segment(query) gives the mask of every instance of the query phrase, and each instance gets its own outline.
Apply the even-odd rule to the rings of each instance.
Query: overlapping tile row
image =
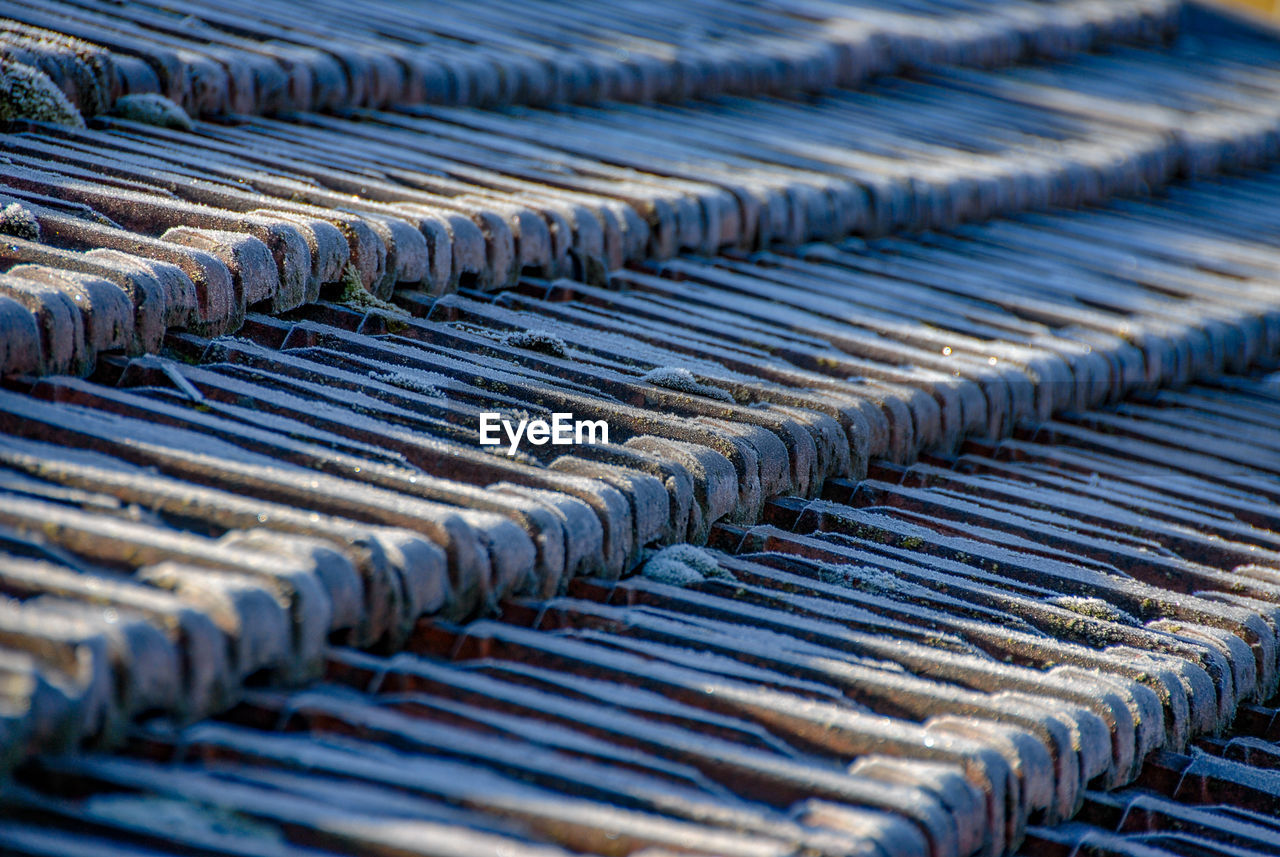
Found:
[[[537,543],[508,553],[451,547],[451,571],[463,613],[481,593],[556,586],[589,568],[622,574],[648,542],[702,541],[716,520],[754,521],[772,496],[814,496],[830,478],[861,476],[874,458],[906,463],[922,450],[952,450],[965,435],[1004,437],[1018,424],[1117,399],[1129,392],[1247,368],[1277,354],[1274,239],[1237,237],[1268,218],[1277,180],[1270,176],[1175,191],[1166,204],[1134,203],[1102,211],[997,222],[922,243],[888,240],[705,260],[685,258],[616,273],[614,291],[568,279],[530,280],[497,295],[473,291],[436,298],[405,289],[395,295],[412,313],[334,303],[309,304],[279,316],[250,313],[238,337],[209,338],[190,332],[168,334],[166,359],[112,356],[97,361],[100,385],[57,376],[34,382],[37,396],[138,417],[120,426],[94,425],[52,408],[12,415],[9,422],[38,438],[55,431],[64,444],[121,446],[167,426],[228,439],[248,452],[187,460],[203,444],[191,434],[156,437],[179,456],[169,464],[181,478],[224,479],[237,461],[249,479],[262,456],[435,501],[512,515]],[[563,459],[561,447],[530,447],[516,460],[477,448],[482,411],[543,417],[562,411],[609,424],[612,444],[585,444]],[[63,349],[55,370],[78,367],[113,318],[84,312],[76,337],[57,338],[56,318],[30,336]],[[494,500],[480,490],[496,481],[569,496],[552,515],[529,512],[547,497]],[[386,505],[381,524],[403,526],[392,495],[342,504],[325,488],[332,515]],[[12,301],[57,293],[21,266],[9,272]],[[1202,214],[1229,201],[1234,213],[1206,226]],[[296,505],[300,489],[279,486],[271,494]],[[128,391],[146,389],[156,403]]]
[[[122,753],[45,755],[21,768],[3,803],[0,842],[15,854],[231,853],[248,855],[521,853],[934,855],[1079,853],[1081,847],[1116,855],[1271,853],[1274,849],[1276,714],[1280,458],[1280,389],[1275,378],[1227,378],[1031,424],[997,443],[967,442],[953,453],[904,466],[876,461],[865,480],[830,479],[816,499],[774,498],[756,523],[716,522],[705,550],[681,544],[651,555],[634,577],[578,576],[562,592],[506,596],[493,617],[460,623],[437,614],[417,621],[398,656],[370,655],[339,644],[318,651],[324,680],[302,691],[250,690],[221,718],[182,728],[163,718],[127,729]],[[26,611],[88,617],[73,584],[107,575],[75,564],[119,564],[115,547],[64,535],[90,517],[152,556],[156,531],[181,520],[207,540],[235,521],[204,512],[243,488],[231,483],[179,508],[170,499],[178,480],[166,471],[129,494],[111,486],[113,450],[86,451],[10,437],[3,441],[4,489],[63,530],[47,530],[41,559],[6,564],[1,584],[7,593],[30,597],[32,579],[62,582],[6,616]],[[120,648],[136,613],[117,577],[94,618]],[[221,563],[275,543],[283,512],[263,503],[260,539],[217,538]],[[263,619],[223,632],[242,656]],[[212,567],[214,554],[188,529],[188,561]],[[138,665],[121,687],[142,686],[146,664],[102,653],[103,661]],[[316,516],[312,533],[335,546],[335,520]],[[116,487],[138,462],[115,463]],[[231,413],[206,394],[211,412]]]
[[[1276,736],[1268,727],[1277,714],[1276,708],[1259,706],[1242,713],[1237,728],[1224,737],[1203,741],[1189,754],[1160,753],[1149,762],[1138,787],[1111,793],[1090,792],[1076,821],[1053,828],[1039,827],[1031,829],[1023,851],[1026,855],[1068,855],[1081,852],[1114,855],[1162,854],[1257,855],[1274,853],[1277,833],[1275,822],[1276,777],[1273,759]]]
[[[237,331],[248,309],[278,313],[346,291],[388,300],[397,289],[438,294],[464,288],[510,287],[524,275],[575,277],[598,285],[624,263],[698,253],[953,226],[996,214],[1099,202],[1120,194],[1159,188],[1178,175],[1207,176],[1274,158],[1280,109],[1274,63],[1247,65],[1220,56],[1132,51],[1047,69],[1030,68],[916,82],[894,81],[870,93],[836,93],[811,103],[726,100],[695,109],[634,107],[493,113],[444,107],[336,118],[302,113],[291,120],[249,119],[234,125],[201,124],[194,134],[114,119],[102,129],[41,129],[4,136],[5,162],[0,163],[4,276],[2,372],[89,373],[99,353],[153,353],[172,329],[208,336]],[[1234,197],[1273,193],[1268,179],[1192,193],[1187,205],[1234,206]],[[1121,84],[1143,70],[1161,79],[1163,105],[1151,106],[1143,83]],[[1222,218],[1234,226],[1257,214],[1260,202]]]
[[[896,79],[803,101],[732,96],[827,83],[828,41],[788,66],[730,26],[720,58],[688,77],[634,60],[635,79],[565,61],[539,96],[507,48],[433,53],[442,88],[353,29],[341,55],[320,50],[329,6],[270,47],[205,8],[8,4],[111,36],[108,52],[66,39],[50,45],[78,103],[159,87],[198,112],[246,114],[182,132],[124,120],[11,129],[0,171],[0,669],[0,769],[18,771],[0,803],[0,851],[35,854],[220,853],[980,854],[1213,849],[1262,847],[1277,791],[1267,774],[1277,683],[1276,381],[1230,380],[1280,357],[1276,172],[1218,177],[1274,161],[1280,129],[1275,44],[1213,29],[1162,51],[1127,49],[1057,64]],[[609,435],[575,446],[481,447],[481,415],[517,419],[568,413],[608,425]],[[989,64],[986,29],[918,38],[864,31],[882,61]],[[483,111],[446,105],[374,111],[412,85],[418,101],[461,103],[721,96],[695,105]],[[1129,8],[1018,6],[1054,56],[1077,36],[1040,27],[1045,14],[1126,15]],[[777,75],[729,74],[738,40]],[[300,107],[342,108],[342,114],[247,115]],[[1194,809],[1228,794],[1233,810]],[[485,91],[491,61],[510,67]]]
[[[319,671],[327,640],[461,654],[473,639],[559,664],[569,655],[512,624],[615,631],[619,604],[671,606],[732,627],[646,629],[644,639],[706,651],[760,633],[768,684],[813,700],[797,669],[857,695],[853,712],[717,685],[711,696],[733,709],[750,696],[751,719],[801,755],[834,754],[874,781],[799,789],[832,763],[774,777],[742,799],[789,802],[732,824],[705,810],[721,829],[804,822],[770,829],[782,852],[827,835],[807,827],[853,826],[861,839],[968,854],[961,841],[998,851],[1030,822],[1069,816],[1082,783],[1122,786],[1155,748],[1183,754],[1191,737],[1219,728],[1240,704],[1270,696],[1276,682],[1270,557],[1274,477],[1265,427],[1277,416],[1263,386],[1225,397],[1205,389],[1045,423],[1054,413],[1275,355],[1266,240],[1238,238],[1267,209],[1266,177],[1103,212],[995,224],[922,246],[893,241],[715,261],[684,260],[618,277],[622,293],[567,281],[531,281],[506,295],[399,296],[423,318],[330,303],[248,320],[239,338],[172,334],[166,357],[101,360],[95,381],[52,376],[0,397],[5,537],[6,645],[11,648],[10,753],[118,739],[136,717],[157,710],[194,718],[232,703],[246,681],[295,682]],[[1074,452],[1079,460],[1049,470],[1090,474],[1053,491],[971,483],[924,465],[897,472],[920,448],[947,451],[966,433],[1005,436],[1020,422],[1041,433],[999,446],[1030,458]],[[607,811],[573,830],[535,794],[495,809],[450,768],[448,800],[517,818],[524,831],[581,851],[686,841],[693,831]],[[614,442],[511,459],[476,450],[477,412],[491,408],[533,415],[563,409],[609,421]],[[697,583],[707,568],[668,560],[618,589],[587,581],[625,576],[651,544],[708,538],[747,559],[720,559],[736,579]],[[1121,695],[1060,728],[974,693],[1042,693],[1090,709],[1079,689],[1097,682]],[[910,822],[809,804],[792,811],[801,794],[889,812],[883,779],[914,785],[895,796]],[[933,766],[975,752],[997,773],[1003,764],[1034,783]],[[380,825],[356,812],[334,836],[357,852]],[[497,601],[506,624],[468,625],[463,640],[438,618],[462,619]],[[826,647],[780,667],[774,632]],[[851,648],[889,676],[811,664]],[[677,675],[640,675],[683,703],[705,696]],[[870,657],[958,687],[938,699]],[[980,263],[1004,257],[1002,292],[978,292]],[[1226,193],[1238,218],[1204,226],[1201,205]],[[1022,276],[1032,244],[1060,273],[1048,282]],[[1124,516],[1106,480],[1149,484]],[[907,585],[860,571],[873,544]],[[947,718],[977,711],[1005,718],[1000,732]],[[656,581],[673,579],[722,594],[711,604]],[[946,821],[959,787],[979,821]],[[1076,745],[1111,756],[1044,765]],[[698,839],[708,851],[743,845],[719,830]],[[705,668],[704,658],[649,646],[683,667]],[[1135,460],[1180,471],[1172,480],[1134,469]],[[840,594],[848,582],[905,600]],[[888,752],[912,760],[911,767],[857,758]],[[306,819],[307,802],[288,805],[287,827]],[[912,376],[927,356],[941,361],[933,378]],[[828,624],[815,631],[788,618],[798,613]],[[154,781],[126,765],[125,785]],[[1195,283],[1196,302],[1167,297]],[[857,338],[850,317],[878,325]],[[512,599],[554,598],[548,609]],[[798,555],[780,565],[759,553]]]
[[[75,0],[8,0],[0,6],[0,59],[45,73],[86,117],[105,112],[122,96],[162,94],[195,115],[334,109],[424,103],[483,106],[574,102],[680,100],[695,97],[792,93],[859,84],[871,76],[944,62],[989,67],[1034,57],[1061,57],[1117,41],[1153,43],[1176,32],[1181,6],[1177,0],[919,3],[907,8],[874,0],[796,4],[646,3],[626,8],[604,4],[447,2],[424,7],[392,2],[365,3],[358,11],[336,2],[141,2],[125,4]]]
[[[1276,355],[1275,242],[1264,229],[1278,186],[1274,174],[1175,190],[1162,202],[993,223],[916,243],[893,239],[706,260],[685,258],[617,272],[614,291],[571,280],[525,280],[515,291],[433,296],[410,288],[393,293],[412,313],[347,304],[311,303],[276,316],[250,312],[238,337],[209,338],[199,326],[171,333],[162,281],[180,295],[183,269],[219,254],[248,267],[253,256],[193,227],[163,243],[173,261],[144,268],[113,249],[74,253],[17,238],[3,245],[19,264],[4,276],[11,330],[29,335],[5,337],[11,360],[37,373],[97,370],[96,383],[61,375],[17,381],[3,408],[5,431],[42,445],[19,454],[28,477],[55,472],[126,519],[134,513],[119,492],[168,490],[169,514],[201,521],[218,542],[173,540],[169,524],[74,515],[54,527],[52,506],[14,504],[12,528],[70,551],[82,543],[116,546],[103,560],[177,591],[211,586],[180,566],[203,552],[234,577],[205,598],[270,604],[261,592],[283,587],[296,614],[276,611],[273,634],[202,676],[212,683],[174,697],[170,679],[141,682],[129,712],[181,701],[209,711],[263,665],[304,676],[330,631],[351,631],[364,643],[398,639],[424,611],[462,616],[511,593],[553,593],[574,576],[626,573],[649,544],[704,540],[715,522],[755,523],[772,497],[815,497],[831,479],[860,477],[873,459],[908,463],[920,450],[951,450],[965,435],[998,436],[1066,409],[1085,409],[1138,390],[1248,366]],[[477,448],[479,414],[496,409],[510,415],[567,412],[609,424],[612,441],[574,448],[532,447],[515,459]],[[302,565],[282,580],[279,562],[243,540],[262,518],[298,537]],[[259,225],[301,281],[308,244]],[[98,300],[129,289],[148,296],[134,315]],[[85,706],[77,736],[103,729],[106,701]],[[41,207],[43,232],[94,226]],[[121,356],[142,329],[147,351],[166,345],[166,358]],[[327,541],[322,580],[307,571],[316,538]],[[267,278],[275,263],[264,250],[243,289]],[[85,476],[77,449],[108,454]],[[63,274],[54,266],[73,258],[91,267]],[[368,605],[335,607],[357,589]],[[264,296],[245,305],[285,311]],[[137,555],[130,545],[149,538],[154,549]]]

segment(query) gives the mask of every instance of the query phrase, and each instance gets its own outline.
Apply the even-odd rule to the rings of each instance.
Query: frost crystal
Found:
[[[888,596],[913,597],[930,594],[927,588],[908,580],[904,580],[889,572],[868,566],[858,566],[850,564],[840,565],[818,561],[820,579],[827,583],[877,593]]]
[[[1060,596],[1048,599],[1048,603],[1088,617],[1137,627],[1140,623],[1136,618],[1124,611],[1099,598],[1095,598],[1075,596]]]
[[[370,371],[367,376],[372,380],[415,392],[434,398],[444,398],[444,394],[433,386],[421,380],[406,374],[394,372],[379,373],[375,371]]]
[[[645,563],[640,572],[644,577],[663,583],[679,586],[695,585],[711,578],[735,579],[731,573],[720,566],[714,555],[703,549],[686,544],[679,544],[667,547],[652,555]]]
[[[10,122],[24,120],[45,122],[84,128],[84,120],[62,91],[43,71],[24,64],[0,59],[0,122]]]
[[[721,389],[701,384],[689,370],[681,367],[657,367],[642,376],[642,380],[658,386],[677,391],[695,394],[731,403],[735,400],[730,394]]]
[[[567,345],[560,337],[545,331],[531,330],[511,332],[502,337],[503,344],[513,347],[535,351],[563,358],[567,353]]]
[[[12,203],[0,210],[0,234],[5,234],[31,241],[40,241],[40,229],[39,224],[35,217],[28,209],[17,203]]]

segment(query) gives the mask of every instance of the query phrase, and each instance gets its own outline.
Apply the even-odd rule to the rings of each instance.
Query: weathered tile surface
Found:
[[[122,4],[0,2],[0,72],[38,68],[89,121],[16,123],[0,139],[0,706],[0,852],[27,855],[853,855],[1252,854],[1276,851],[1280,618],[1279,241],[1272,221],[1280,193],[1280,53],[1275,42],[1206,13],[1152,1],[948,4],[667,5],[628,17],[587,5],[439,5],[367,4],[359,22],[340,4]],[[513,456],[478,443],[482,413],[521,418],[564,412],[609,424],[609,437],[572,447],[524,444]],[[146,94],[164,93],[196,118],[145,112]]]

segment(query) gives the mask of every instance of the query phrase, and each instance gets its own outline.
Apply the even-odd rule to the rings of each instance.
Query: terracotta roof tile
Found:
[[[401,5],[312,4],[112,4],[0,2],[0,73],[57,87],[90,121],[74,128],[14,117],[0,163],[0,314],[0,850],[25,855],[603,854],[878,855],[1266,853],[1275,846],[1280,487],[1278,348],[1275,140],[1280,56],[1273,42],[1203,10],[1158,2],[1088,3],[681,5],[621,14],[583,5],[442,4],[428,17]],[[479,443],[482,414],[603,419],[610,431],[572,448],[526,443],[511,454]],[[197,119],[148,115],[141,93],[165,93]]]

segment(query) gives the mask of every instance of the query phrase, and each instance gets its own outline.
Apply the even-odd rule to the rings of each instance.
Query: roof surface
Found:
[[[27,855],[878,855],[1249,855],[1279,851],[1280,529],[1280,231],[1280,42],[1210,10],[1162,2],[668,4],[623,10],[591,4],[14,3],[0,9],[0,516],[0,852]],[[550,420],[558,413],[608,426],[573,445],[480,443],[489,420]]]

